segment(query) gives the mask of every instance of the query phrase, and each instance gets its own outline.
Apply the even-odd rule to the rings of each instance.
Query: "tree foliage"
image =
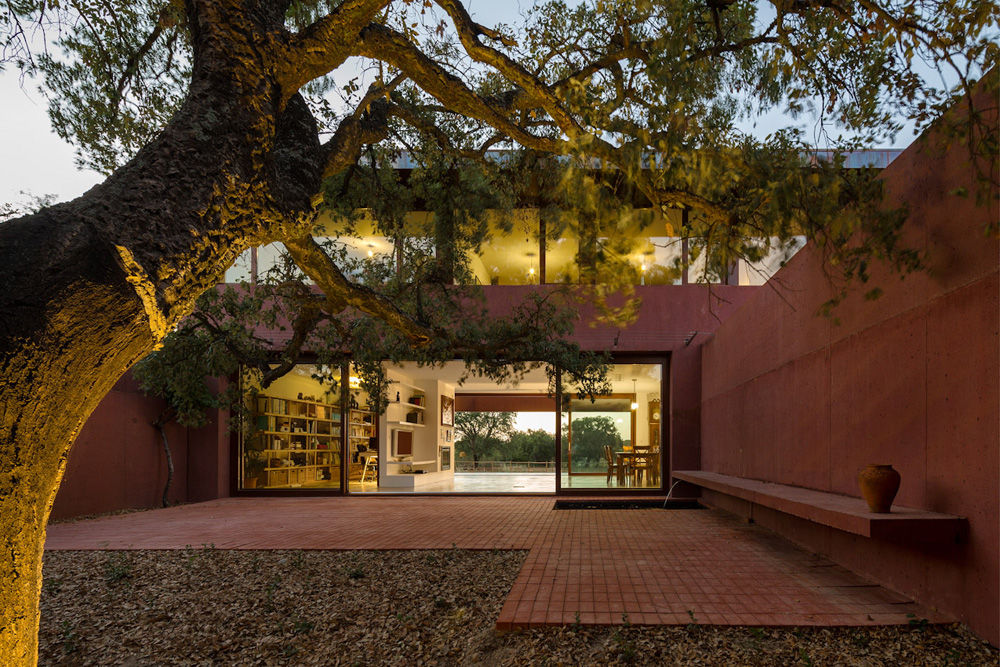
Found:
[[[456,448],[460,455],[467,455],[476,463],[501,441],[509,439],[514,431],[514,413],[508,412],[483,412],[461,411],[455,414]]]
[[[692,237],[718,278],[736,258],[752,259],[802,233],[822,241],[845,277],[865,279],[872,258],[887,258],[905,272],[919,265],[916,254],[898,244],[899,215],[880,215],[871,174],[803,160],[817,138],[842,150],[894,138],[908,125],[925,128],[996,63],[998,7],[994,1],[937,0],[919,3],[873,0],[820,2],[624,2],[542,3],[532,7],[518,26],[479,26],[458,1],[371,3],[369,21],[342,50],[363,59],[345,71],[341,54],[302,58],[297,83],[322,134],[361,123],[375,146],[391,152],[433,141],[458,158],[477,160],[490,148],[509,147],[535,154],[567,156],[569,166],[613,166],[656,207],[691,208],[690,229],[674,231]],[[109,172],[122,165],[165,126],[184,98],[193,60],[190,13],[181,3],[146,0],[137,4],[23,3],[8,6],[8,61],[43,79],[55,129],[78,146],[81,163]],[[286,5],[281,37],[303,47],[355,6],[305,0]],[[739,131],[736,122],[773,110],[814,116],[818,133],[810,138],[792,127],[759,139]],[[432,204],[438,227],[452,225],[457,246],[474,246],[483,239],[469,220],[449,220],[447,208]],[[32,58],[23,26],[59,28],[51,49]],[[451,185],[432,167],[421,182],[431,202],[447,202],[439,195]],[[980,127],[967,131],[968,142],[996,148],[995,128]],[[326,205],[344,209],[342,178],[325,189]],[[576,218],[574,225],[600,227],[599,213]],[[845,252],[845,237],[863,240]],[[579,183],[580,174],[562,176]]]
[[[595,466],[600,466],[604,459],[604,447],[608,446],[615,450],[619,450],[624,443],[613,418],[603,415],[598,416],[580,417],[574,418],[570,427],[572,431],[572,455],[574,467]],[[568,439],[568,434],[564,428],[563,439]]]
[[[555,437],[552,433],[539,429],[533,429],[528,431],[518,431],[512,434],[506,444],[503,460],[530,462],[555,462]]]

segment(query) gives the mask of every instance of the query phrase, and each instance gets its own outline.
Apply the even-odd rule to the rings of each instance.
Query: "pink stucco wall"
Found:
[[[858,496],[857,470],[869,463],[891,463],[903,476],[897,504],[968,517],[969,533],[967,542],[930,548],[861,538],[766,510],[754,513],[756,520],[856,571],[960,618],[995,645],[1000,641],[1000,360],[1000,313],[998,309],[1000,242],[983,234],[985,222],[1000,219],[995,195],[987,207],[976,207],[974,198],[948,194],[961,186],[973,191],[972,172],[961,148],[936,151],[931,140],[914,144],[883,173],[890,203],[906,204],[910,212],[905,232],[907,243],[926,252],[928,271],[901,278],[879,267],[872,282],[886,289],[883,298],[867,302],[856,292],[835,312],[840,324],[815,314],[819,306],[833,294],[819,254],[809,246],[779,272],[781,291],[761,290],[719,328],[714,339],[703,348],[701,422],[701,466],[703,470]]]

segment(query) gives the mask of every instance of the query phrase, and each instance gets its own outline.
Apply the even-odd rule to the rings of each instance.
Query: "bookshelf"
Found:
[[[265,466],[259,480],[264,488],[339,485],[340,445],[342,430],[340,406],[312,400],[280,398],[261,394],[256,397],[254,444],[256,449],[262,452]]]
[[[360,453],[364,451],[371,451],[372,440],[376,435],[375,413],[369,410],[353,408],[348,411],[348,447],[347,451],[350,463],[350,477],[360,479],[364,467],[365,459]],[[366,449],[361,449],[362,445]]]
[[[426,394],[419,387],[395,380],[394,385],[396,400],[390,400],[386,412],[387,423],[394,426],[425,427]]]

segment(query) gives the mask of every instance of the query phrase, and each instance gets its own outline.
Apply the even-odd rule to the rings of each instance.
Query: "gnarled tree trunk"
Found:
[[[282,10],[263,2],[256,8],[233,2],[191,2],[195,65],[187,102],[161,135],[111,178],[73,201],[0,225],[0,456],[0,664],[34,664],[37,654],[38,608],[45,527],[70,446],[88,416],[127,368],[150,350],[191,309],[198,294],[216,283],[242,250],[293,230],[305,217],[322,172],[315,125],[300,99],[282,93],[265,36],[281,33]]]

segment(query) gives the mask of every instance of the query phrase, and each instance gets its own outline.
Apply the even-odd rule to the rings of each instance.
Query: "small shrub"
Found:
[[[131,560],[124,554],[116,552],[112,552],[108,556],[104,564],[104,571],[105,581],[109,584],[120,582],[131,578]]]

